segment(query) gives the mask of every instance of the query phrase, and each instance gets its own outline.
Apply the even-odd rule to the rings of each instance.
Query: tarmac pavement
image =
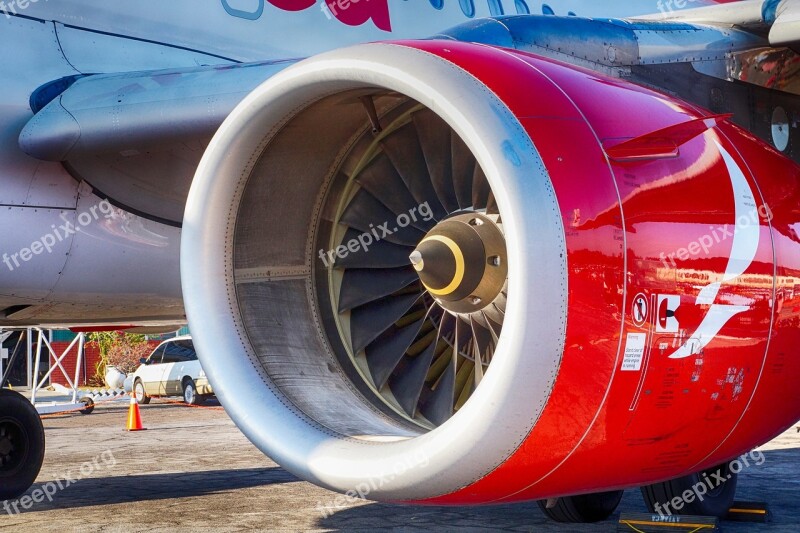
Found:
[[[0,509],[0,532],[95,531],[107,532],[242,531],[429,531],[497,531],[590,533],[616,531],[616,519],[593,525],[562,525],[549,522],[533,503],[477,508],[448,508],[388,505],[363,502],[337,503],[338,495],[294,478],[251,445],[218,405],[198,409],[156,400],[141,410],[147,432],[125,433],[127,402],[100,403],[92,415],[68,414],[45,418],[47,449],[44,467],[28,495],[38,495],[42,501],[20,500]],[[766,458],[765,464],[744,469],[740,477],[737,499],[769,501],[774,522],[764,525],[723,523],[724,533],[760,531],[787,533],[799,532],[800,508],[796,501],[800,493],[800,433],[793,429],[763,448]],[[618,512],[644,512],[644,505],[638,490],[629,490]]]

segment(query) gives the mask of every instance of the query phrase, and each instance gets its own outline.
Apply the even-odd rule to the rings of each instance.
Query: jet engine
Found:
[[[483,45],[431,40],[360,45],[310,58],[274,76],[249,95],[220,127],[203,158],[191,188],[184,221],[181,264],[185,306],[203,365],[227,412],[258,448],[295,475],[328,488],[376,500],[455,504],[531,500],[640,486],[696,472],[727,461],[772,438],[800,418],[800,399],[792,386],[800,377],[800,358],[796,357],[800,304],[798,167],[729,121],[662,93],[527,53]]]

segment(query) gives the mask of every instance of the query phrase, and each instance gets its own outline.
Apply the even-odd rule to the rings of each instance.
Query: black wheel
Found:
[[[609,492],[581,495],[559,498],[553,507],[547,508],[547,501],[539,501],[538,505],[547,517],[554,521],[562,523],[591,523],[605,520],[615,512],[623,496],[624,491],[613,491]]]
[[[15,392],[7,390],[0,390],[0,500],[12,499],[21,495],[32,485],[39,473],[43,462],[45,449],[45,434],[39,414],[27,399]]]
[[[134,382],[133,393],[135,396],[138,403],[142,405],[149,404],[151,399],[146,393],[143,384],[139,378]]]
[[[650,512],[666,515],[691,515],[723,517],[727,515],[735,499],[738,475],[731,470],[730,462],[725,464],[700,472],[672,480],[643,487],[641,489],[645,502]]]
[[[186,378],[183,383],[183,396],[184,402],[190,405],[199,405],[203,402],[204,398],[197,393],[197,388],[195,383],[191,378]]]
[[[84,397],[80,399],[80,402],[84,404],[85,408],[79,411],[81,414],[88,415],[92,413],[95,409],[95,405],[93,399],[89,397]]]

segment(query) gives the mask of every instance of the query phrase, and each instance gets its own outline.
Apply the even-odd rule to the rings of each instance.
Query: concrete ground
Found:
[[[356,502],[323,513],[325,507],[333,504],[337,495],[294,478],[253,447],[219,407],[193,408],[155,400],[151,405],[141,407],[147,432],[124,433],[127,403],[100,404],[92,415],[69,414],[45,419],[48,446],[44,468],[29,495],[39,486],[53,494],[39,503],[28,500],[10,502],[9,509],[0,509],[0,532],[85,531],[119,532],[228,531],[260,530],[265,531],[459,531],[616,532],[616,519],[593,525],[567,526],[549,523],[534,504],[476,508],[429,508]],[[759,531],[788,533],[800,531],[800,507],[795,502],[800,493],[800,434],[794,428],[765,447],[765,464],[746,469],[740,477],[738,499],[769,501],[774,517],[771,525],[723,524],[724,533]],[[620,512],[645,512],[638,490],[627,491]]]

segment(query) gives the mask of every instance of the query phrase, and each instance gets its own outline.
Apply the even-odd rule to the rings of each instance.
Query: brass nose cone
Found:
[[[507,275],[505,264],[505,244],[503,234],[492,219],[478,213],[467,213],[439,222],[417,246],[409,258],[426,290],[446,309],[459,313],[480,310],[493,302],[504,286]]]
[[[446,297],[454,292],[462,282],[464,273],[464,260],[463,255],[456,242],[449,238],[438,235],[429,236],[420,243],[418,247],[411,255],[412,264],[419,274],[421,280],[428,290],[436,296]]]

